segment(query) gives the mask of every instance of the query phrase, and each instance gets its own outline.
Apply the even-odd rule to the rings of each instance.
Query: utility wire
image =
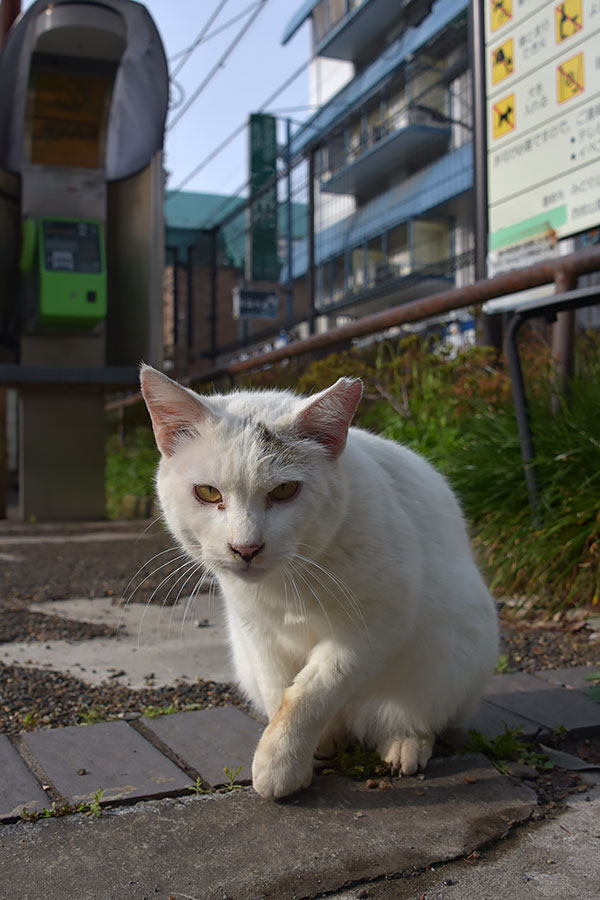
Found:
[[[223,150],[246,128],[247,123],[243,122],[219,145],[190,172],[169,195],[169,200],[178,193]],[[264,112],[269,105],[282,93],[307,69],[310,64],[310,60],[307,60],[268,98],[263,103],[257,112]]]
[[[251,11],[260,4],[261,0],[256,0],[239,13],[225,22],[214,30],[209,33],[205,33],[202,37],[198,36],[192,44],[175,53],[169,57],[169,63],[172,63],[196,49],[202,43],[206,43],[223,32],[242,19]]]
[[[188,61],[195,50],[204,40],[209,29],[229,0],[221,0],[199,33],[194,41],[185,51],[180,61],[171,74],[171,79],[174,79]]]
[[[248,21],[240,30],[208,74],[192,94],[177,115],[172,119],[167,128],[167,131],[172,130],[184,116],[198,97],[222,67],[235,48],[249,30],[255,20],[264,8],[268,0],[261,0],[260,5],[256,8]]]

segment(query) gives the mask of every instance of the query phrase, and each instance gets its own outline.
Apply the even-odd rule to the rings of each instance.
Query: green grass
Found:
[[[112,434],[108,437],[105,476],[107,503],[107,516],[111,519],[118,519],[125,515],[124,508],[125,498],[131,497],[143,499],[153,496],[154,475],[159,458],[151,427],[138,425],[128,435],[123,443],[117,434]]]

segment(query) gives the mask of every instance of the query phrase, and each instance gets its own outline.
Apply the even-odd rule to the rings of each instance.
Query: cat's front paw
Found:
[[[312,764],[312,753],[306,762],[302,763],[287,739],[280,736],[275,729],[271,732],[268,726],[261,739],[254,756],[252,771],[254,788],[259,795],[267,799],[276,799],[284,797],[309,786],[311,782],[313,773]]]

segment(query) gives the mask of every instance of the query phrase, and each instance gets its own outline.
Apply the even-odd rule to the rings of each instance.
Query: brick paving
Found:
[[[224,768],[234,771],[241,766],[237,781],[250,782],[252,757],[263,726],[237,707],[224,707],[127,721],[117,721],[24,733],[12,739],[0,734],[0,819],[7,821],[19,818],[23,809],[39,810],[62,798],[74,803],[92,799],[97,789],[103,789],[105,802],[124,802],[186,795],[198,777],[204,785],[216,787],[229,781]],[[522,728],[525,736],[562,727],[582,734],[600,729],[600,706],[586,696],[585,669],[564,669],[532,675],[521,673],[494,676],[477,715],[467,724],[491,738],[504,730],[505,725]]]

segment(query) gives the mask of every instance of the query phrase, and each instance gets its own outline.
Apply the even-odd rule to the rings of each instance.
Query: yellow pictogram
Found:
[[[557,98],[559,104],[567,101],[573,97],[582,93],[584,89],[584,54],[582,52],[557,66]]]
[[[579,33],[583,26],[583,21],[582,0],[564,0],[555,7],[555,23],[556,43],[560,43],[572,36]]]
[[[490,0],[490,12],[491,30],[495,31],[502,27],[512,20],[513,15],[512,10],[513,0]]]
[[[499,83],[505,78],[512,74],[514,70],[513,43],[512,38],[503,43],[502,45],[492,51],[492,83],[495,85]]]
[[[515,95],[511,94],[493,104],[492,112],[493,124],[493,135],[494,139],[498,138],[512,131],[515,127]]]

